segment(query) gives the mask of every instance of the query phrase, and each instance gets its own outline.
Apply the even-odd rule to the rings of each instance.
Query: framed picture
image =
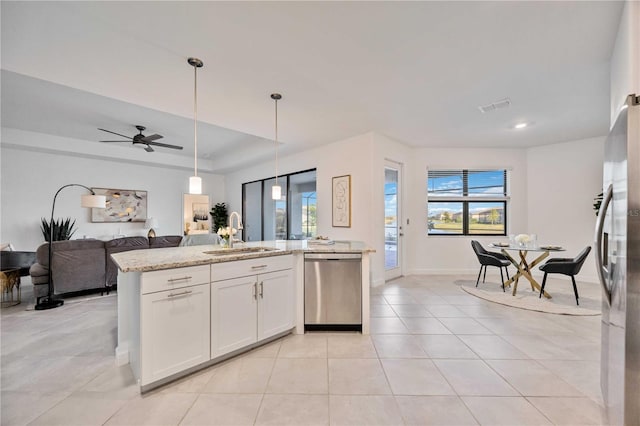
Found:
[[[351,176],[349,175],[333,177],[332,184],[332,227],[351,227]]]
[[[147,191],[118,189],[96,188],[92,188],[96,195],[106,195],[106,209],[92,208],[91,217],[91,222],[144,222],[147,218]]]

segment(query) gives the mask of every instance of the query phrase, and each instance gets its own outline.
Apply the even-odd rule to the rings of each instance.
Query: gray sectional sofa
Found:
[[[55,294],[61,294],[93,289],[99,289],[108,292],[117,284],[117,268],[110,256],[114,253],[131,250],[179,246],[182,240],[182,236],[161,236],[147,239],[146,237],[125,237],[107,241],[88,239],[57,241],[53,242],[53,281]],[[31,266],[30,271],[36,299],[47,295],[48,287],[49,243],[43,243],[36,251],[36,263]]]

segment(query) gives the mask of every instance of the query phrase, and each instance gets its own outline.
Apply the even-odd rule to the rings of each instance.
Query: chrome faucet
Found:
[[[240,214],[234,211],[229,215],[229,220],[228,224],[231,234],[229,238],[229,247],[232,248],[233,246],[234,241],[233,232],[233,220],[234,216],[237,217],[238,227],[236,228],[238,231],[243,230],[243,225],[241,219]],[[237,242],[242,242],[241,240],[237,240]]]

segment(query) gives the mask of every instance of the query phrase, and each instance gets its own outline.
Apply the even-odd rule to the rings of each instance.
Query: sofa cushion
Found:
[[[105,259],[106,261],[106,287],[115,286],[117,282],[118,269],[115,263],[111,258],[111,254],[126,251],[142,249],[149,249],[149,241],[146,237],[138,236],[133,237],[126,237],[110,240],[105,243],[106,255]]]
[[[88,289],[103,288],[105,284],[105,254],[104,242],[99,240],[71,240],[69,241],[58,241],[53,243],[53,281],[55,293],[63,293],[79,291]],[[49,246],[45,242],[44,246]]]
[[[48,268],[38,263],[36,263],[31,266],[29,271],[33,285],[40,284],[48,284],[48,272],[49,272]]]
[[[65,251],[88,250],[104,250],[105,242],[101,240],[93,239],[82,239],[76,240],[53,241],[53,253]],[[45,267],[48,267],[49,263],[48,255],[49,257],[49,243],[43,243],[38,248],[36,252],[36,259],[39,264]]]
[[[182,236],[161,236],[157,237],[149,237],[149,248],[178,247],[182,240]]]
[[[147,249],[149,248],[149,240],[145,237],[125,237],[105,242],[107,270],[106,268],[106,286],[109,287],[115,286],[118,282],[118,268],[111,257],[112,253],[119,253],[125,251]]]

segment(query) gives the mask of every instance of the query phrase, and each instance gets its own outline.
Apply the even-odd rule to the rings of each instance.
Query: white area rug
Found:
[[[570,281],[568,285],[571,289],[571,293],[565,292],[560,286],[555,285],[551,288],[547,285],[544,290],[551,294],[553,298],[549,299],[543,297],[539,299],[539,292],[533,292],[527,282],[521,280],[518,286],[518,290],[516,296],[512,296],[512,288],[507,287],[506,292],[503,292],[501,286],[491,283],[481,283],[477,289],[474,282],[463,281],[461,287],[464,291],[475,296],[492,302],[517,308],[554,314],[586,316],[600,315],[600,301],[580,295],[580,285],[578,285],[579,299],[581,306],[576,305],[575,298]]]

